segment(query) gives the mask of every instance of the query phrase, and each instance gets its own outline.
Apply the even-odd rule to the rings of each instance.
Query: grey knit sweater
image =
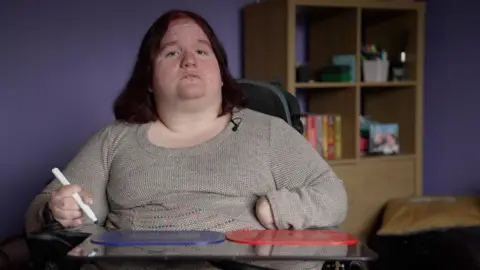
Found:
[[[343,185],[328,165],[312,147],[303,136],[282,120],[244,108],[234,113],[233,117],[242,119],[237,131],[232,130],[232,123],[214,138],[198,146],[176,149],[163,148],[152,144],[147,137],[150,124],[137,125],[117,122],[107,126],[92,136],[81,150],[63,171],[70,181],[90,191],[93,195],[93,209],[102,225],[109,228],[140,230],[186,230],[190,229],[224,231],[243,229],[262,229],[255,215],[254,206],[259,196],[266,195],[272,207],[274,219],[279,229],[301,229],[313,226],[336,226],[344,220],[347,210],[347,196]],[[42,224],[40,213],[45,206],[52,190],[58,188],[60,184],[56,179],[36,197],[28,209],[26,226],[28,231],[37,230]],[[92,222],[86,217],[85,223]]]

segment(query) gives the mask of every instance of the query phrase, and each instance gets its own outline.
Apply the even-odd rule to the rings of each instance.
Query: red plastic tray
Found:
[[[357,243],[358,239],[349,234],[341,232],[329,230],[243,230],[239,231],[226,232],[226,239],[233,242],[254,245],[333,245],[353,245]]]

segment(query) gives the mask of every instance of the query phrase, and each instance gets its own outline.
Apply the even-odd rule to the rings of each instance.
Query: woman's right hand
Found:
[[[48,203],[48,206],[55,220],[60,223],[63,227],[67,228],[76,227],[82,224],[83,213],[80,207],[75,201],[72,196],[74,193],[78,193],[84,202],[91,205],[93,201],[90,193],[79,186],[74,184],[63,186],[52,192],[51,197]]]

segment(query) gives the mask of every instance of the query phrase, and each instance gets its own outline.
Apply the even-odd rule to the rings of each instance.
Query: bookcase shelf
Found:
[[[404,160],[410,161],[414,161],[416,157],[415,155],[409,154],[400,154],[402,155],[384,156],[374,156],[360,157],[362,158],[358,161],[359,163],[363,162],[367,162],[386,161],[393,161],[391,162],[400,161],[406,161]]]
[[[409,86],[416,87],[416,82],[414,81],[407,81],[399,82],[401,81],[397,82],[360,82],[359,86],[360,85],[362,87],[366,87],[370,88],[381,87],[385,88],[388,87],[407,87]]]
[[[338,138],[341,143],[341,155],[327,161],[345,184],[349,195],[350,209],[342,228],[362,238],[367,235],[379,212],[387,200],[394,198],[422,194],[422,131],[424,23],[425,3],[405,0],[267,0],[246,6],[243,11],[243,76],[248,79],[270,81],[280,81],[288,91],[297,96],[308,114],[340,117]],[[361,115],[381,124],[395,123],[398,127],[399,154],[392,156],[365,156],[361,149],[365,141],[361,136]],[[366,80],[364,65],[364,48],[371,43],[390,61],[386,80]],[[404,71],[403,75],[398,70]]]
[[[359,83],[353,82],[299,82],[295,83],[295,89],[312,89],[333,88],[337,88],[358,87],[356,86],[373,88],[376,87],[397,87],[416,86],[416,81],[393,81],[391,82],[357,82]]]
[[[400,154],[415,154],[416,116],[415,100],[417,87],[361,87],[361,114],[382,123],[396,123],[399,127],[399,138]]]
[[[345,88],[323,88],[318,91],[308,91],[307,93],[308,107],[312,109],[308,113],[319,115],[326,115],[341,116],[341,141],[343,142],[341,148],[342,150],[341,159],[352,159],[356,158],[356,146],[355,141],[356,136],[355,123],[358,118],[356,110],[356,87],[347,87]]]
[[[405,56],[408,60],[406,63],[407,76],[409,80],[416,80],[416,74],[417,54],[418,44],[417,40],[418,30],[417,22],[418,14],[418,10],[406,10],[396,9],[392,10],[386,9],[381,9],[367,8],[361,10],[362,14],[361,39],[363,44],[375,44],[387,51],[390,56],[397,56],[404,52]]]
[[[339,88],[354,87],[358,86],[354,83],[352,83],[346,82],[348,83],[336,82],[306,82],[302,83],[295,83],[295,88],[298,89],[310,89],[329,88]]]
[[[308,71],[314,79],[319,81],[320,69],[331,64],[333,55],[350,55],[355,56],[357,51],[357,8],[345,7],[300,6],[296,6],[296,12],[299,19],[303,18],[306,36],[305,45],[305,59],[308,63]],[[352,81],[357,80],[353,76]],[[304,59],[295,59],[301,61]]]

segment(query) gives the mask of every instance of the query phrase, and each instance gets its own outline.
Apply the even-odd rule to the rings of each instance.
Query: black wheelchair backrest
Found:
[[[238,81],[247,99],[247,108],[270,115],[281,118],[302,134],[304,128],[300,118],[301,116],[300,107],[297,100],[294,95],[284,90],[281,84],[243,79],[239,79]]]

